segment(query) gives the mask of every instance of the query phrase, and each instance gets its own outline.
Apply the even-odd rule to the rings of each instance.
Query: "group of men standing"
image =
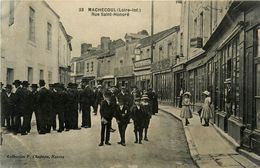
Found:
[[[50,133],[52,129],[58,132],[69,131],[70,129],[79,130],[78,123],[78,117],[80,110],[82,113],[82,128],[91,128],[91,106],[93,109],[94,115],[97,115],[98,109],[99,109],[101,117],[101,140],[100,147],[104,143],[109,144],[110,131],[116,131],[112,127],[112,118],[116,118],[118,125],[121,141],[119,143],[125,146],[125,131],[131,117],[133,119],[135,127],[136,142],[141,143],[142,137],[142,130],[145,129],[145,138],[147,141],[147,131],[149,123],[147,118],[151,118],[151,115],[158,112],[158,104],[156,94],[150,89],[146,92],[143,93],[136,88],[133,88],[132,92],[128,92],[124,86],[119,89],[115,86],[105,89],[100,85],[96,87],[92,88],[83,82],[80,89],[76,83],[69,83],[66,89],[64,84],[57,83],[53,84],[49,84],[49,89],[46,88],[45,80],[40,80],[39,84],[32,84],[29,89],[30,84],[26,81],[15,80],[13,83],[15,90],[12,85],[8,84],[4,87],[1,83],[1,127],[7,127],[8,131],[15,133],[13,134],[21,133],[21,135],[27,135],[31,130],[32,115],[35,114],[37,130],[39,134],[43,134]],[[58,126],[56,123],[56,119],[58,116]],[[139,134],[139,141],[137,137]]]

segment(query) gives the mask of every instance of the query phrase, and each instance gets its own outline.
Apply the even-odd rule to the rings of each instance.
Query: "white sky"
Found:
[[[140,1],[120,0],[116,1],[108,0],[107,1],[95,0],[90,1],[88,0],[47,0],[48,4],[59,14],[67,32],[69,35],[73,36],[72,43],[73,50],[72,53],[72,57],[80,56],[80,44],[84,42],[91,43],[96,47],[100,42],[100,36],[107,36],[114,40],[121,38],[124,40],[125,33],[136,33],[141,30],[146,29],[150,35],[151,25],[151,1]],[[170,0],[166,1],[154,1],[154,33],[161,31],[174,26],[179,25],[180,21],[181,8],[180,4],[176,4],[175,0]],[[142,12],[138,13],[130,13],[130,16],[91,16],[91,12],[86,11],[89,8],[140,8]],[[85,8],[85,12],[79,12],[79,8]]]

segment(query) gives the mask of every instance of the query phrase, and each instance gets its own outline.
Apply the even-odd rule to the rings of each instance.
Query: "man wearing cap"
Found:
[[[21,82],[20,80],[15,80],[13,83],[14,86],[15,84],[16,92],[15,90],[14,102],[15,106],[14,115],[14,133],[16,136],[16,134],[21,132],[21,119],[24,109],[24,104],[23,93],[22,89]]]
[[[1,93],[1,100],[2,116],[1,120],[2,126],[3,127],[6,121],[7,126],[7,130],[11,131],[13,129],[14,121],[14,93],[11,92],[12,88],[13,87],[9,84],[7,84],[6,87],[6,91],[3,93]]]
[[[146,93],[142,95],[141,102],[142,100],[141,104],[143,109],[145,113],[144,124],[144,129],[145,133],[144,138],[145,141],[148,141],[148,135],[147,137],[149,125],[150,124],[150,120],[152,116],[152,107],[150,103],[149,104],[149,99]]]
[[[50,94],[49,90],[45,87],[45,82],[44,80],[40,80],[39,83],[40,88],[39,88],[37,101],[38,107],[38,114],[40,123],[38,124],[40,125],[39,134],[41,134],[50,133],[51,127],[51,121],[49,116],[51,116],[51,108],[52,102],[51,104]]]
[[[23,119],[24,118],[22,125],[22,134],[26,135],[26,134],[30,132],[31,128],[31,120],[33,111],[32,100],[33,97],[31,92],[28,88],[29,84],[28,81],[23,81],[22,84],[23,88],[22,86],[23,95],[24,105],[24,110],[23,117],[24,115]]]
[[[94,98],[93,100],[94,95],[93,97],[93,92],[90,88],[86,83],[83,83],[82,86],[84,88],[80,94],[80,103],[82,111],[82,123],[81,127],[87,128],[91,128],[91,116],[90,112],[91,110],[91,106],[93,106]]]
[[[135,143],[137,143],[142,144],[143,134],[144,123],[145,113],[142,107],[141,108],[141,104],[140,100],[142,100],[138,97],[136,97],[134,103],[135,101],[135,103],[132,108],[131,110],[131,114],[134,124],[135,141]]]

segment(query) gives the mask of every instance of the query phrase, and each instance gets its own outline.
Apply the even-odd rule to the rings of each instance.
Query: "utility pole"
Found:
[[[154,29],[154,0],[151,0],[151,41],[150,39],[151,43],[151,68],[152,70],[153,58],[153,53],[154,45],[153,47],[154,43],[153,39]],[[153,89],[153,75],[151,71],[151,85]]]

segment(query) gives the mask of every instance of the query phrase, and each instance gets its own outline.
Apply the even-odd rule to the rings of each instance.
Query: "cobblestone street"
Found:
[[[148,137],[151,140],[148,142],[144,141],[142,145],[134,143],[133,123],[128,126],[126,134],[126,147],[117,144],[119,137],[118,131],[111,134],[111,146],[98,147],[100,136],[100,116],[92,116],[93,125],[91,129],[82,129],[78,131],[74,130],[68,132],[58,133],[54,130],[51,134],[41,135],[37,135],[35,122],[31,133],[26,136],[14,136],[11,134],[3,134],[3,144],[1,147],[1,167],[10,167],[14,168],[23,166],[24,167],[64,167],[68,168],[75,167],[100,168],[123,168],[127,167],[132,168],[156,168],[161,167],[165,168],[182,167],[190,168],[195,166],[190,156],[181,122],[168,114],[167,114],[161,112],[152,118],[150,131]],[[33,158],[35,154],[43,157],[55,155],[56,156],[64,156],[64,158]],[[8,155],[24,156],[26,158],[8,158]],[[113,128],[117,128],[117,123],[113,120]]]

